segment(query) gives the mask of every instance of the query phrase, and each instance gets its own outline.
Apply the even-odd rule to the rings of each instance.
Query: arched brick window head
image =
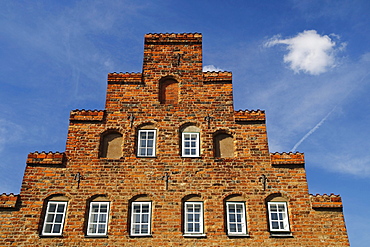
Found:
[[[177,104],[178,102],[178,83],[176,80],[172,79],[164,79],[160,81],[159,98],[160,103],[163,104]]]

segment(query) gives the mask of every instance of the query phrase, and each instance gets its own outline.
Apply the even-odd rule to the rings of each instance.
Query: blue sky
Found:
[[[367,246],[370,241],[368,231],[370,224],[370,130],[370,32],[370,1],[365,0],[305,1],[237,1],[201,1],[197,0],[177,1],[113,1],[50,1],[0,1],[0,193],[19,193],[27,154],[36,151],[64,151],[70,110],[77,109],[104,109],[107,72],[140,72],[143,58],[143,38],[145,33],[198,32],[203,34],[203,64],[205,69],[233,71],[235,109],[262,109],[266,111],[270,152],[296,151],[305,152],[310,193],[342,194],[345,217],[352,246]]]

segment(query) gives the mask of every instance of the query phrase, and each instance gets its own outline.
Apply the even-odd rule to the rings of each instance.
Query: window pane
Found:
[[[55,224],[54,226],[53,233],[59,233],[61,230],[61,224]]]
[[[194,231],[193,226],[193,224],[192,223],[188,223],[188,232],[193,232]]]
[[[59,204],[57,208],[57,212],[59,213],[63,213],[64,211],[64,206],[66,205],[62,204]]]
[[[46,220],[46,222],[53,222],[54,220],[54,214],[48,214]]]
[[[63,218],[63,214],[57,214],[55,217],[55,223],[62,223]]]
[[[142,217],[142,223],[148,223],[149,215],[147,214],[143,214]]]
[[[44,233],[51,233],[52,224],[46,224],[44,228]]]
[[[149,231],[148,226],[149,225],[142,225],[141,232],[143,234],[148,234]]]
[[[55,203],[51,203],[49,204],[49,208],[48,212],[55,212],[56,208],[57,205]]]

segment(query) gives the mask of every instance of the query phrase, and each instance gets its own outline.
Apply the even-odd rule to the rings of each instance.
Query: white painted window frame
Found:
[[[131,205],[131,220],[130,235],[133,236],[150,236],[151,234],[151,230],[152,202],[146,201],[139,201],[137,202],[132,202]],[[148,206],[148,212],[143,213],[143,206],[149,205]],[[135,211],[135,206],[139,206],[139,211]],[[147,232],[143,232],[143,229],[148,229]],[[135,220],[136,217],[140,217],[138,221]]]
[[[246,216],[245,203],[243,202],[226,202],[227,227],[227,231],[228,235],[246,235],[247,233]],[[236,225],[234,230],[233,231],[234,227],[231,227],[231,225]]]
[[[87,235],[90,236],[103,236],[107,235],[109,217],[110,203],[110,202],[105,201],[101,202],[95,201],[91,201],[90,204],[89,216],[87,230]],[[98,211],[93,211],[93,206],[98,206]],[[106,206],[106,210],[102,210],[102,206]],[[103,229],[103,232],[99,232],[99,229]],[[104,227],[102,228],[98,228],[102,226]]]
[[[157,134],[156,130],[152,129],[140,129],[138,132],[138,137],[137,152],[137,156],[140,157],[155,157],[156,155],[156,138],[157,138],[156,134]],[[149,139],[148,137],[148,133],[153,133],[153,139]],[[146,133],[146,138],[142,138],[141,134],[143,133]],[[148,152],[151,148],[152,149],[152,153],[150,154],[148,154]],[[152,141],[152,143],[150,146],[150,141]],[[144,141],[144,145],[142,145],[143,143]],[[141,152],[144,151],[144,153]]]
[[[199,157],[200,155],[200,133],[198,132],[182,132],[182,157]],[[190,154],[186,154],[187,149],[188,150],[190,150]],[[190,140],[186,140],[188,135],[189,137],[190,135]],[[193,136],[195,137],[195,140],[192,140]],[[187,143],[191,144],[189,146],[188,148],[187,145],[188,147]],[[192,153],[192,150],[196,151],[194,152],[196,153]]]
[[[48,201],[44,221],[42,233],[42,235],[49,236],[58,236],[62,235],[64,226],[64,223],[66,215],[66,211],[68,203],[69,202],[63,201]],[[56,206],[54,211],[50,211],[51,209],[51,205],[53,204],[57,205]],[[46,232],[46,230],[47,226],[51,226],[50,230],[52,230],[50,232]],[[54,231],[58,225],[60,227],[58,232],[54,232]],[[64,206],[62,211],[58,211],[58,210],[60,206]]]
[[[287,207],[287,202],[268,202],[268,209],[269,221],[270,231],[273,232],[290,232],[290,228],[288,212]],[[277,223],[277,227],[275,227],[276,225]]]
[[[203,202],[195,201],[188,201],[190,202],[185,202],[184,207],[184,236],[205,236],[204,231],[204,217]],[[194,212],[194,206],[199,206],[199,212]],[[200,229],[198,231],[194,230],[196,229],[195,225],[197,224],[199,225],[198,229]],[[192,206],[193,210],[189,212],[189,206]],[[189,224],[193,225],[192,226],[191,229],[189,228]],[[198,217],[198,220],[195,219]]]

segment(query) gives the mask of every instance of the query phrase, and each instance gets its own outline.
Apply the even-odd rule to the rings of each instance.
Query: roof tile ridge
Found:
[[[121,75],[119,74],[126,75],[139,75],[143,73],[141,72],[111,72],[107,74],[112,74]]]
[[[34,152],[30,152],[30,154],[62,154],[65,152],[54,151],[56,152],[50,151],[47,152],[45,151],[38,152],[40,151],[36,151]]]
[[[263,113],[266,111],[264,110],[259,109],[253,110],[255,109],[250,110],[246,109],[245,110],[239,109],[240,110],[235,110],[236,113]]]
[[[272,152],[269,154],[276,155],[288,155],[301,154],[305,154],[303,153],[298,151],[294,152],[291,151],[287,152]]]
[[[18,197],[19,195],[20,194],[15,194],[11,192],[11,193],[8,194],[4,192],[5,193],[0,194],[0,196],[13,197]]]
[[[94,110],[89,109],[85,110],[87,109],[77,109],[70,111],[73,112],[103,112],[106,110],[92,109]]]

